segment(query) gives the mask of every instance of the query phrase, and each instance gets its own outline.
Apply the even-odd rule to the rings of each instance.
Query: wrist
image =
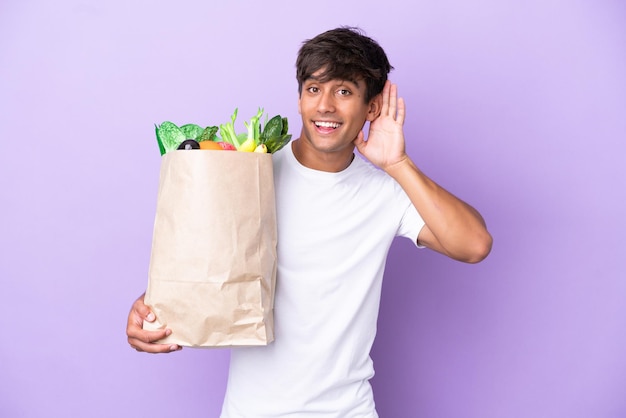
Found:
[[[415,168],[415,167],[410,158],[405,154],[404,156],[393,162],[383,167],[383,169],[386,173],[395,178],[399,175],[404,171],[408,169]]]

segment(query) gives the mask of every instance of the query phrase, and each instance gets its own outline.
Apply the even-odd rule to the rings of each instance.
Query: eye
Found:
[[[347,96],[351,95],[351,91],[347,89],[339,89],[337,92],[338,95],[343,96]]]
[[[319,90],[319,88],[314,86],[311,86],[306,89],[309,93],[313,93],[313,94],[318,92]]]

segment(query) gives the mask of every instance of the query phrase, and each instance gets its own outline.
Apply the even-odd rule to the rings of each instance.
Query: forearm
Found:
[[[427,233],[419,236],[425,240],[421,244],[441,252],[457,260],[468,262],[478,262],[485,258],[491,249],[492,239],[486,228],[485,222],[481,215],[476,210],[441,187],[424,174],[413,162],[407,157],[384,170],[396,180],[404,190],[424,220],[428,229]]]

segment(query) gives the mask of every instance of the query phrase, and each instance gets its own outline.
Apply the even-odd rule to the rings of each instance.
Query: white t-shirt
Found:
[[[221,418],[336,417],[377,417],[369,379],[375,374],[369,352],[374,341],[385,261],[390,246],[395,236],[404,236],[415,242],[424,222],[396,181],[357,155],[348,168],[338,173],[321,172],[304,167],[297,161],[289,145],[273,156],[278,224],[278,264],[275,303],[275,341],[266,347],[236,348],[232,350],[228,385]]]

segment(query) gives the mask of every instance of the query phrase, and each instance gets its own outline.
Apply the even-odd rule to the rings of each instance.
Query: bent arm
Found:
[[[457,260],[469,263],[476,263],[481,261],[489,254],[492,244],[492,238],[487,230],[485,222],[481,215],[472,207],[447,191],[426,176],[413,162],[409,156],[389,166],[385,167],[385,171],[397,181],[404,190],[426,223],[418,238],[418,243]]]
[[[441,187],[421,172],[406,153],[403,126],[406,112],[404,100],[398,96],[397,85],[387,81],[381,94],[372,102],[380,105],[380,113],[371,121],[368,140],[364,139],[363,133],[359,133],[354,143],[360,153],[374,164],[383,169],[400,184],[426,223],[418,237],[418,243],[460,261],[475,263],[481,261],[489,254],[492,244],[492,238],[486,228],[484,220],[476,210]]]

